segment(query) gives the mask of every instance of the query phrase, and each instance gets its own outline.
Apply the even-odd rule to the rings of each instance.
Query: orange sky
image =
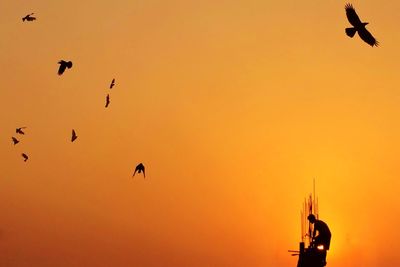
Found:
[[[399,1],[352,1],[360,17],[371,24],[367,27],[381,43],[380,47],[372,48],[356,37],[350,40],[343,31],[348,25],[342,1],[271,1],[267,0],[203,1],[124,1],[60,1],[41,0],[37,1],[3,1],[0,5],[0,54],[1,84],[0,129],[0,266],[15,267],[91,266],[188,267],[296,266],[296,258],[287,253],[287,249],[297,249],[300,236],[300,210],[304,197],[312,190],[312,179],[316,177],[321,219],[330,225],[333,237],[327,266],[399,266],[398,243],[400,232],[396,230],[400,211],[398,152],[400,148],[399,35]],[[12,145],[11,137],[18,126],[29,126],[17,147]],[[61,76],[57,75],[59,59],[72,60],[74,65]],[[140,162],[146,165],[146,181],[140,176],[131,178],[135,165]],[[38,21],[23,23],[20,18],[34,11]],[[72,127],[80,137],[73,144],[69,141]],[[103,108],[107,92],[111,97],[110,108]],[[26,164],[20,155],[23,151],[31,157]],[[108,86],[112,78],[116,78],[116,86],[110,91]]]

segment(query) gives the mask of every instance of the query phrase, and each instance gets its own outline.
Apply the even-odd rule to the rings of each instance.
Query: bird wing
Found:
[[[107,95],[106,98],[106,106],[107,108],[110,103],[109,95]]]
[[[358,33],[360,37],[360,38],[373,47],[374,46],[378,46],[379,43],[367,29],[364,28],[360,30],[359,29]]]
[[[141,162],[137,167],[137,168],[139,171],[140,174],[142,171],[145,178],[145,168],[143,164]]]
[[[69,68],[68,69],[72,68],[73,63],[71,62],[73,61],[69,61],[65,63],[67,64],[65,65]]]
[[[134,177],[138,169],[137,167],[136,167],[134,172],[132,176],[133,177]]]
[[[349,3],[345,5],[346,14],[349,22],[354,26],[356,27],[362,24],[362,23],[357,14],[352,4]]]
[[[72,133],[71,142],[73,142],[77,137],[76,133],[73,128]]]
[[[58,75],[62,75],[64,72],[66,68],[66,64],[62,61],[59,62],[60,66],[58,71]]]
[[[115,78],[114,78],[111,83],[110,85],[110,89],[112,89],[112,87],[113,87],[115,82]]]

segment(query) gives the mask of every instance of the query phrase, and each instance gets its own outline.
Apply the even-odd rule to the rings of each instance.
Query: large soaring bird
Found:
[[[36,17],[31,16],[35,13],[30,13],[32,14],[29,14],[22,18],[23,21],[27,20],[28,21],[32,21],[36,20]]]
[[[143,164],[141,163],[137,165],[134,172],[132,177],[135,176],[136,172],[140,173],[143,172],[144,179],[145,177],[145,168]]]
[[[66,69],[66,68],[70,69],[72,67],[72,63],[71,61],[67,61],[61,60],[57,63],[60,64],[58,72],[58,75],[62,75]]]
[[[370,23],[366,22],[361,22],[352,4],[349,3],[345,5],[345,6],[346,13],[348,20],[353,27],[349,28],[346,28],[345,31],[348,36],[352,38],[355,34],[357,32],[361,39],[373,47],[374,46],[378,46],[379,43],[365,27],[365,26]]]

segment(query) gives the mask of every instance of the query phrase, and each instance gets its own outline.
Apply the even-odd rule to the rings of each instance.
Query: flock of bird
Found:
[[[105,108],[107,108],[109,106],[110,102],[110,97],[108,93],[106,97],[106,101]],[[115,83],[115,79],[114,77],[110,84],[109,89],[112,89],[114,87]]]
[[[23,135],[25,135],[25,132],[22,130],[28,128],[26,127],[18,127],[20,128],[16,128],[16,134]],[[16,145],[20,142],[17,138],[13,136],[12,139],[13,144]],[[23,153],[21,154],[24,159],[24,162],[26,162],[29,158],[27,154]]]
[[[58,75],[62,75],[67,69],[71,69],[73,65],[72,61],[61,60],[57,63],[59,64]],[[132,176],[133,177],[137,173],[143,173],[144,179],[145,177],[145,168],[143,164],[144,163],[139,163],[135,168],[134,172]],[[37,17],[33,17],[34,13],[31,13],[22,18],[22,22],[29,21],[35,21]],[[71,142],[73,142],[79,137],[76,133],[75,129],[72,129],[71,140]],[[28,127],[19,127],[21,128],[16,128],[16,133],[21,135],[25,135],[25,132],[22,130]],[[106,94],[106,101],[105,108],[109,108],[108,107],[110,103],[110,94]],[[16,145],[21,142],[17,139],[17,138],[13,136],[12,139],[13,144]],[[115,78],[113,78],[109,86],[109,89],[112,89],[115,85]],[[21,154],[25,162],[29,159],[28,155],[25,153]]]
[[[346,28],[345,32],[349,37],[353,38],[356,33],[358,33],[359,37],[365,42],[371,46],[378,46],[379,43],[373,36],[366,28],[365,26],[369,24],[369,23],[361,21],[351,3],[345,5],[346,16],[348,20],[353,27]],[[60,65],[58,71],[58,75],[62,75],[67,69],[71,69],[74,64],[70,61],[61,60],[57,63]],[[145,178],[145,168],[143,164],[139,163],[135,169],[132,177],[137,173],[142,173]],[[29,21],[27,22],[35,21],[34,13],[31,13],[22,18],[22,22]],[[72,128],[71,142],[74,142],[78,137],[75,130]],[[16,129],[16,133],[20,135],[24,135],[26,133],[22,130],[27,127],[21,127]],[[110,94],[106,94],[105,108],[108,108],[110,101]],[[113,78],[108,89],[112,89],[115,85],[115,78]],[[14,145],[16,145],[20,142],[17,138],[13,136],[12,139]],[[22,152],[22,156],[25,162],[29,159],[28,155]]]

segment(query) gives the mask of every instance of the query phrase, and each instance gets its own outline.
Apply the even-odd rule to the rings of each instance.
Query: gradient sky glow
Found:
[[[0,2],[0,68],[2,75],[0,117],[0,266],[14,267],[125,266],[150,267],[280,267],[295,266],[297,261],[287,250],[297,249],[300,236],[300,210],[304,198],[312,189],[312,180],[316,177],[321,219],[327,222],[333,232],[331,249],[328,253],[328,266],[400,266],[398,221],[400,212],[399,178],[400,124],[400,62],[399,1],[352,1],[361,19],[370,23],[367,27],[381,43],[379,48],[371,48],[356,36],[352,40],[345,35],[344,28],[349,26],[344,9],[345,1],[280,1],[260,0],[202,1],[70,0],[7,1]],[[12,146],[11,137],[19,126],[27,126],[26,134],[16,146]],[[75,65],[60,77],[57,73],[59,59],[71,60]],[[135,166],[140,161],[147,167],[145,180],[140,176],[131,177]],[[33,11],[38,21],[22,23],[21,18]],[[69,141],[72,127],[80,137],[73,144]],[[106,93],[110,93],[111,103],[108,109],[104,108]],[[23,151],[31,157],[26,164],[20,155]],[[108,85],[116,77],[116,85],[110,92]]]

